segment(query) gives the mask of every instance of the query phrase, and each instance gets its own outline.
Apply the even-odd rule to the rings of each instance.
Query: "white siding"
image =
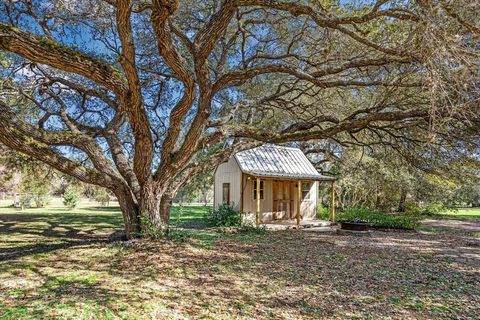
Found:
[[[240,186],[241,184],[241,176],[242,174],[238,165],[234,157],[231,157],[228,162],[220,164],[215,172],[214,199],[214,206],[217,207],[222,204],[223,198],[223,183],[230,183],[230,202],[236,210],[240,210],[241,194]]]

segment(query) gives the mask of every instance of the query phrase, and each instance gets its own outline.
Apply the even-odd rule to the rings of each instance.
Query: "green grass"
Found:
[[[478,251],[477,247],[465,250],[474,239],[452,235],[424,235],[414,232],[382,232],[360,240],[353,236],[291,230],[283,232],[245,232],[207,227],[204,217],[209,208],[198,206],[173,206],[171,219],[175,229],[189,234],[185,242],[144,240],[128,243],[107,243],[104,238],[111,232],[122,228],[122,220],[118,207],[98,208],[95,203],[82,202],[77,209],[67,210],[55,198],[48,208],[22,210],[0,207],[0,260],[0,303],[0,319],[260,319],[352,319],[423,318],[432,319],[465,318],[480,312],[477,296],[478,266],[473,258]]]
[[[453,208],[455,209],[447,210],[447,211],[436,214],[436,216],[451,219],[461,219],[459,220],[466,219],[480,219],[480,208]]]
[[[171,224],[179,226],[192,227],[201,227],[206,226],[205,218],[211,207],[207,206],[188,206],[174,205],[171,210],[171,215],[170,220]]]

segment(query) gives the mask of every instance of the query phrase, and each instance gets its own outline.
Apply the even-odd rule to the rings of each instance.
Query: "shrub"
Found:
[[[317,218],[323,220],[329,220],[330,218],[330,208],[327,207],[322,205],[318,205],[320,206],[317,206]]]
[[[23,207],[32,207],[41,208],[46,206],[49,201],[50,181],[46,179],[46,177],[41,175],[35,171],[27,170],[24,174],[22,180],[21,187],[22,191],[26,193],[23,204],[22,203]]]
[[[411,215],[403,214],[389,214],[364,208],[349,208],[337,214],[336,222],[359,220],[371,223],[373,227],[379,228],[392,229],[414,229],[417,222],[417,218]]]
[[[220,227],[224,227],[241,226],[241,218],[240,213],[230,206],[226,204],[223,204],[217,208],[212,210],[208,213],[207,218],[208,222],[214,226]]]
[[[66,188],[66,189],[63,196],[63,204],[69,208],[72,209],[76,207],[78,203],[79,197],[78,193],[76,191],[73,187],[70,186]]]
[[[36,208],[42,208],[49,204],[49,196],[48,194],[38,193],[33,195],[33,201],[35,205]]]
[[[108,206],[110,200],[110,196],[108,192],[104,189],[99,189],[96,193],[95,191],[94,200],[97,202],[102,206]]]
[[[22,195],[19,200],[19,204],[21,208],[30,208],[32,205],[33,198],[31,194],[27,193],[27,194]]]
[[[417,203],[412,201],[409,201],[405,203],[405,213],[413,215],[417,215],[421,213],[422,209],[420,207]]]
[[[428,203],[424,208],[423,207],[422,214],[427,215],[434,215],[443,213],[448,210],[447,209],[443,203],[439,202],[430,202],[432,203]]]

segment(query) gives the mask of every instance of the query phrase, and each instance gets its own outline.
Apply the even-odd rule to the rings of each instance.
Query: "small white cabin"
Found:
[[[214,188],[214,206],[217,207],[225,203],[233,207],[240,212],[247,214],[252,213],[256,214],[256,223],[265,222],[272,222],[276,220],[296,220],[297,224],[302,220],[312,220],[316,218],[316,210],[319,200],[319,181],[335,181],[335,178],[322,175],[318,172],[300,149],[273,145],[264,145],[259,147],[237,153],[226,162],[219,165],[215,171]]]

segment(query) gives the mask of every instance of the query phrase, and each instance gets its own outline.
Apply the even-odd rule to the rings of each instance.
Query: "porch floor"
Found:
[[[271,230],[275,231],[293,229],[297,229],[297,224],[296,220],[277,220],[264,222],[261,224],[266,227],[267,230]],[[330,227],[330,221],[324,220],[302,220],[300,223],[300,229],[312,228],[325,227]]]

